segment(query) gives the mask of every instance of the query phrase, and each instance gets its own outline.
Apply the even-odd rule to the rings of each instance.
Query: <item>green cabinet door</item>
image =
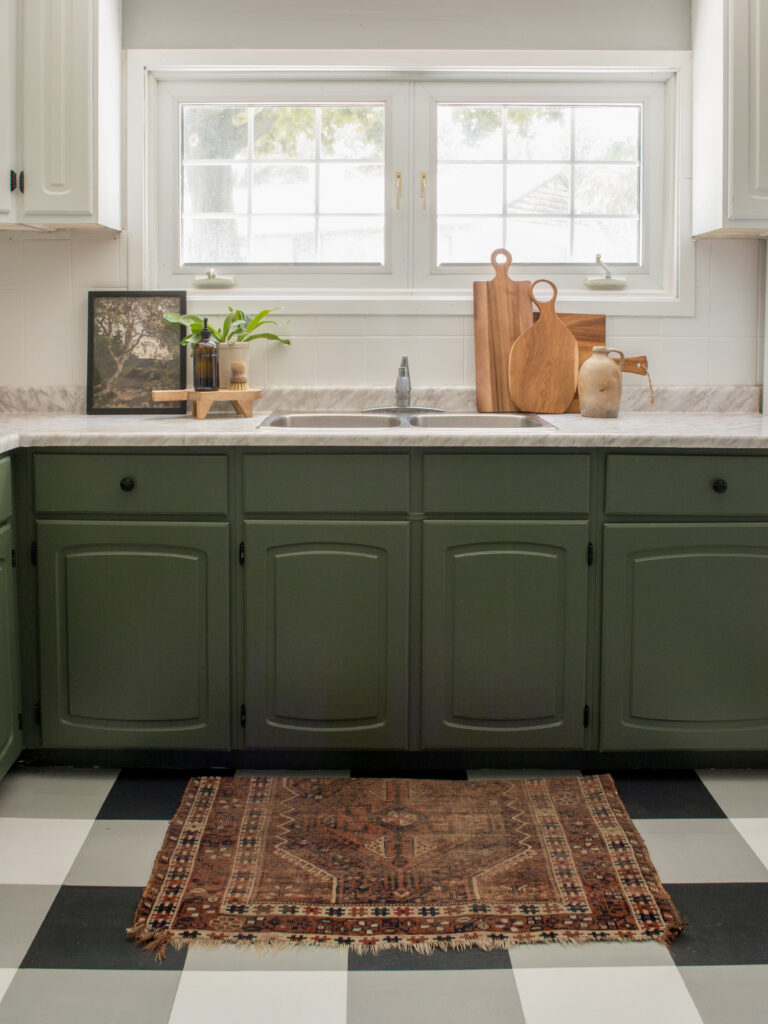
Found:
[[[67,522],[46,520],[37,523],[42,742],[45,747],[111,748],[228,748],[230,739],[229,584],[229,528],[226,523],[152,522]]]
[[[429,521],[424,526],[422,724],[423,745],[431,748],[522,749],[580,748],[584,743],[587,594],[587,523],[578,522],[547,522]]]
[[[766,626],[765,597],[768,592],[768,524],[685,524],[609,525],[605,529],[601,747],[606,750],[641,749],[764,749],[768,743],[768,630]]]
[[[407,742],[408,686],[408,523],[387,522],[338,522],[254,521],[245,523],[246,579],[245,628],[247,725],[246,747],[330,749],[403,748]]]
[[[19,754],[22,744],[19,723],[20,704],[17,653],[17,641],[15,591],[13,575],[11,525],[7,523],[0,527],[0,777],[4,774]]]

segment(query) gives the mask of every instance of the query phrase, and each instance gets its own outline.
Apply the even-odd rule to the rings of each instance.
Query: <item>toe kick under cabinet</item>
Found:
[[[657,749],[758,750],[768,747],[768,632],[765,607],[768,590],[768,460],[762,455],[619,455],[607,456],[603,602],[601,747],[605,750]]]
[[[34,459],[38,593],[41,730],[44,748],[228,748],[230,744],[229,551],[227,460],[226,455],[90,454],[35,454]]]

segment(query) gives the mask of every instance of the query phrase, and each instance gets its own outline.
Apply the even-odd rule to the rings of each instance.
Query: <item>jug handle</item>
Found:
[[[617,349],[610,348],[612,349],[608,349],[606,353],[609,358],[614,354],[619,357],[617,361],[619,370],[621,370],[624,363],[624,353]]]

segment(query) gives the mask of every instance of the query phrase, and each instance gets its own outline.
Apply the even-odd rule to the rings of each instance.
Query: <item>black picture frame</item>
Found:
[[[86,408],[87,414],[185,414],[187,401],[156,403],[151,400],[152,389],[184,389],[186,385],[186,354],[180,343],[185,333],[183,326],[168,323],[162,318],[165,312],[186,313],[186,291],[88,291],[87,383]]]

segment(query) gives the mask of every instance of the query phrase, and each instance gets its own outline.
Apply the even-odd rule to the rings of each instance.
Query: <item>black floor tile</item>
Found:
[[[725,814],[693,770],[615,771],[611,773],[620,797],[632,818],[724,818]],[[592,771],[583,774],[598,774]]]
[[[349,773],[351,778],[393,778],[426,779],[457,781],[467,781],[467,770],[443,770],[439,769],[423,770],[409,770],[399,771],[395,769],[387,770],[363,770],[359,771],[353,770]]]
[[[698,966],[768,964],[768,883],[669,884],[665,886],[680,914],[689,923],[669,948],[672,957],[677,966]]]
[[[429,955],[401,950],[387,950],[374,954],[360,954],[350,951],[348,961],[348,971],[392,971],[415,970],[438,971],[511,969],[511,962],[508,950],[502,949],[485,951],[474,948],[463,950],[437,950]]]
[[[122,769],[100,809],[96,819],[109,820],[136,819],[149,820],[166,820],[171,818],[178,808],[185,788],[189,779],[203,775],[234,776],[234,770],[221,769],[192,772],[180,770],[164,770]]]
[[[182,970],[186,957],[186,948],[178,951],[169,949],[164,960],[160,961],[151,953],[133,943],[125,933],[130,926],[143,889],[136,887],[82,886],[64,886],[60,890],[29,948],[21,965],[22,969],[95,970]]]

